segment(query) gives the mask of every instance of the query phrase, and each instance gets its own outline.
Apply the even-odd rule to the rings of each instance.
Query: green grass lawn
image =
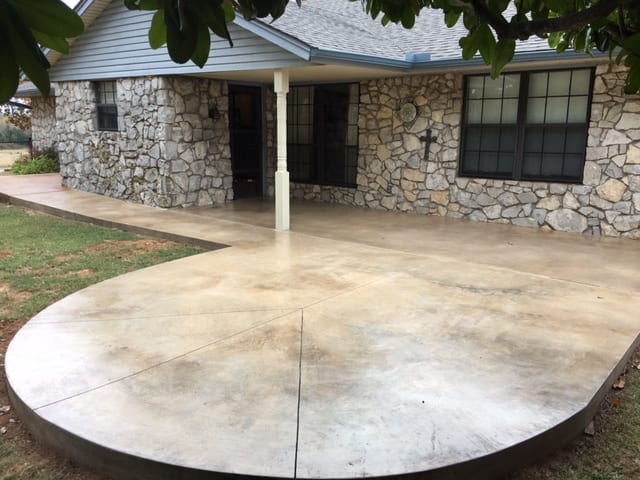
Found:
[[[4,287],[0,291],[0,321],[26,320],[54,301],[85,287],[111,277],[152,265],[194,254],[202,251],[189,246],[143,238],[124,232],[27,212],[2,205],[0,212],[0,280]],[[11,299],[12,295],[20,300],[17,304]]]
[[[171,242],[137,236],[124,232],[61,219],[0,204],[0,407],[9,405],[3,365],[5,352],[11,338],[24,323],[48,305],[76,291],[106,279],[152,265],[199,253],[204,250]],[[99,480],[100,476],[71,464],[34,443],[12,411],[0,415],[0,480]],[[4,426],[6,433],[1,433]]]

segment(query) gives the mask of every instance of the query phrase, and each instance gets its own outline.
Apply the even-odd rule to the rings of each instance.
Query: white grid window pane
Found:
[[[572,97],[569,102],[569,106],[568,123],[582,123],[588,120],[587,118],[588,104],[588,97]]]
[[[468,82],[467,89],[469,99],[481,99],[483,96],[483,89],[484,77],[480,76],[474,76],[468,78]]]
[[[551,72],[549,75],[549,79],[548,96],[557,96],[568,95],[570,91],[572,71],[561,71],[559,72]]]
[[[484,98],[502,98],[503,95],[504,77],[500,75],[497,79],[492,79],[486,75],[484,83]]]
[[[468,123],[481,123],[482,117],[482,107],[483,103],[482,100],[470,100],[468,103],[468,110],[467,117]]]
[[[515,75],[504,75],[504,83],[503,98],[518,98],[519,94],[520,86],[520,75]]]
[[[528,100],[527,113],[527,123],[544,123],[546,106],[546,98],[531,98]]]
[[[568,103],[569,97],[557,97],[555,98],[549,98],[547,101],[547,106],[545,119],[546,123],[565,123],[567,118]]]
[[[508,98],[503,101],[502,110],[502,123],[517,123],[518,109],[518,98]]]
[[[529,80],[529,97],[545,97],[547,93],[547,87],[548,73],[535,73],[530,75]]]
[[[501,107],[502,101],[499,99],[490,99],[484,101],[484,105],[482,115],[482,123],[486,123],[491,124],[500,123],[501,117]]]
[[[591,74],[590,70],[577,70],[573,72],[571,86],[571,95],[587,95],[589,94]]]

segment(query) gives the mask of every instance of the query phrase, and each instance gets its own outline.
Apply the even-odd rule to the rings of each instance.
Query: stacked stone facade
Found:
[[[359,129],[359,151],[356,188],[347,188],[293,183],[290,188],[294,197],[373,208],[587,234],[640,238],[640,97],[623,95],[625,71],[617,66],[599,65],[596,73],[583,184],[574,184],[466,178],[457,175],[463,103],[463,74],[418,75],[360,82]],[[233,199],[233,182],[229,138],[227,83],[210,79],[149,77],[117,80],[118,132],[97,130],[95,89],[91,82],[67,82],[56,84],[56,102],[34,98],[34,144],[38,149],[56,145],[60,158],[63,183],[74,188],[161,207],[219,204]],[[265,87],[263,103],[266,146],[265,173],[266,195],[273,196],[276,155],[275,94]],[[400,117],[401,106],[411,102],[418,110],[414,119],[407,122]],[[424,137],[429,129],[433,138],[426,155]],[[210,110],[214,105],[219,113],[211,118]]]
[[[55,105],[55,97],[52,93],[48,98],[42,97],[32,97],[31,102],[32,143],[34,153],[56,150],[56,128]]]
[[[78,189],[143,203],[148,205],[167,207],[221,203],[233,198],[231,160],[229,145],[227,86],[222,82],[207,79],[147,77],[117,80],[117,93],[118,131],[100,131],[97,127],[97,111],[94,85],[90,82],[64,82],[56,85],[57,100],[55,130],[63,184]],[[215,119],[210,118],[209,110],[215,105],[219,114]]]
[[[296,184],[291,186],[295,197],[383,209],[468,219],[476,221],[505,223],[518,226],[601,235],[640,238],[640,99],[635,96],[628,97],[623,94],[625,71],[614,65],[597,66],[583,184],[574,184],[465,178],[458,176],[458,165],[463,96],[463,76],[459,74],[425,75],[369,81],[360,83],[359,138],[359,156],[356,188]],[[417,107],[417,116],[412,122],[402,122],[399,108],[408,101]],[[423,138],[428,128],[434,138],[426,156]]]

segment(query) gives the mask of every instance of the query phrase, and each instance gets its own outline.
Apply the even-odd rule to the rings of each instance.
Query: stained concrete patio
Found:
[[[291,478],[347,478],[418,474],[422,478],[493,478],[579,435],[632,349],[640,332],[640,242],[628,240],[605,239],[318,204],[293,203],[291,233],[274,232],[272,207],[266,202],[236,202],[228,207],[164,211],[61,188],[56,176],[0,177],[0,195],[9,201],[60,214],[172,237],[190,238],[205,245],[228,247],[132,273],[77,292],[40,313],[19,332],[7,351],[6,370],[17,408],[35,434],[79,460],[121,478],[209,478],[212,473]]]

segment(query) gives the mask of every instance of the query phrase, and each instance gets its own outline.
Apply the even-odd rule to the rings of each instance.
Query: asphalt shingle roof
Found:
[[[406,53],[430,53],[432,60],[461,59],[461,51],[457,41],[467,33],[460,21],[454,28],[446,28],[441,11],[423,9],[417,18],[414,28],[407,30],[400,25],[390,24],[385,27],[380,24],[380,17],[374,21],[364,11],[360,1],[338,0],[304,0],[300,9],[292,0],[284,15],[270,25],[271,26],[316,48],[341,52],[362,54],[393,59],[405,59]],[[545,40],[535,38],[518,44],[517,52],[525,52],[549,50]]]

